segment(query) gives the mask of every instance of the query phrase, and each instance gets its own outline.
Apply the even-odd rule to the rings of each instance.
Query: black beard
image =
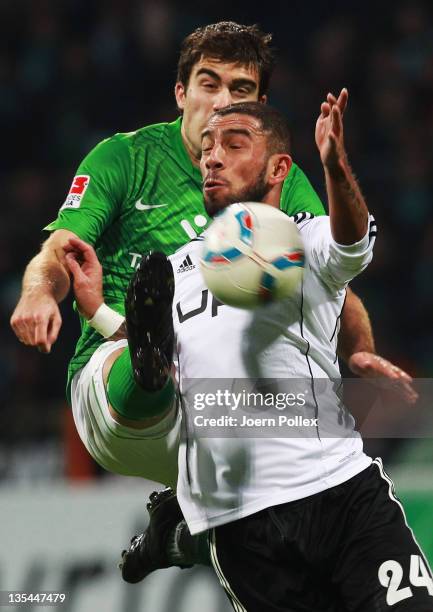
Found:
[[[207,214],[212,218],[219,212],[233,203],[246,202],[262,202],[269,191],[269,187],[265,182],[265,178],[266,168],[264,167],[254,184],[246,187],[236,192],[233,192],[229,194],[224,202],[214,201],[211,196],[204,196],[204,203]]]

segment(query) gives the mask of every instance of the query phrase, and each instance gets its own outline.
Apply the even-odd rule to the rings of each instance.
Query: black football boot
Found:
[[[174,292],[174,279],[173,270],[170,262],[164,254],[157,252],[143,255],[139,266],[129,284],[125,300],[125,313],[129,348],[135,381],[144,391],[153,392],[161,390],[164,386],[170,374],[172,364],[174,340],[172,313],[172,304]]]
[[[119,564],[122,574],[122,578],[128,583],[136,583],[144,579],[147,575],[156,570],[176,566],[183,568],[192,566],[173,563],[168,556],[168,539],[177,525],[183,521],[183,516],[175,494],[172,489],[168,488],[161,492],[153,492],[147,505],[149,516],[149,523],[145,532],[132,538],[130,548],[122,552],[122,558]]]

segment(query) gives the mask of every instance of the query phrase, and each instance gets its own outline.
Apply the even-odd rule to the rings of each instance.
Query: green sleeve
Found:
[[[280,208],[289,215],[293,215],[299,212],[310,212],[318,216],[326,214],[323,204],[303,171],[294,163],[293,163],[288,176],[285,180],[283,187],[280,203]]]
[[[60,209],[56,220],[47,225],[44,229],[50,231],[58,229],[66,229],[71,231],[87,242],[95,244],[105,230],[119,214],[123,203],[128,197],[128,185],[130,185],[131,164],[129,148],[124,134],[118,134],[98,144],[84,159],[78,168],[66,200]]]

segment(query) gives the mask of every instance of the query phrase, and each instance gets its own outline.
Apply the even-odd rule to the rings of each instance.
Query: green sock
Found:
[[[128,419],[139,420],[149,417],[157,416],[163,413],[168,409],[174,398],[174,385],[171,376],[168,378],[166,383],[161,390],[154,392],[147,392],[140,387],[134,380],[133,371],[129,350],[125,350],[115,361],[109,373],[107,383],[107,395],[110,403],[116,412]]]

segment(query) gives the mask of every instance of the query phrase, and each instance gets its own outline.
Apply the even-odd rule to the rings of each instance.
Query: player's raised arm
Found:
[[[344,141],[343,114],[347,104],[348,94],[347,90],[343,88],[337,100],[332,94],[328,94],[327,100],[322,103],[320,115],[316,123],[315,138],[325,173],[332,236],[337,243],[344,245],[354,244],[362,239],[367,232],[368,220],[368,210],[361,192],[348,162]]]
[[[70,238],[75,236],[71,231],[61,229],[54,232],[42,246],[41,251],[31,260],[26,269],[23,279],[21,296],[10,321],[12,329],[20,341],[27,345],[37,347],[41,352],[49,353],[58,336],[62,321],[58,305],[66,296],[70,287],[69,273],[65,265],[65,254],[64,247]]]

